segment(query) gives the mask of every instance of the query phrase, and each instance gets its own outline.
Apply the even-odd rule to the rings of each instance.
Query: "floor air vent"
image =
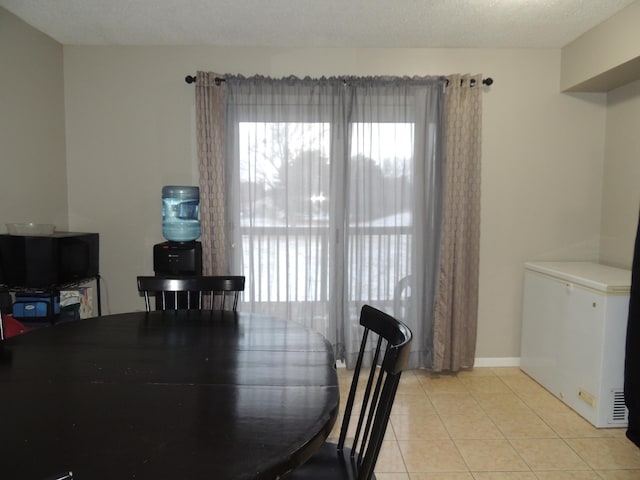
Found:
[[[610,422],[612,424],[616,424],[623,425],[627,424],[628,418],[628,411],[625,405],[624,398],[624,394],[623,390],[612,390],[611,393],[613,398],[611,415]]]

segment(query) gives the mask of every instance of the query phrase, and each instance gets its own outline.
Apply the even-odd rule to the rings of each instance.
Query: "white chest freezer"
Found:
[[[631,279],[630,271],[588,262],[530,262],[525,264],[521,347],[521,369],[564,402],[596,427],[622,427],[627,425],[627,411],[624,404],[624,365],[626,330]]]

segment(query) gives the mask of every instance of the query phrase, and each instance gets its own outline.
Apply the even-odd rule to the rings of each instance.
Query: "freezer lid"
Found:
[[[608,266],[592,262],[528,262],[524,264],[527,270],[538,272],[552,277],[606,293],[621,294],[629,293],[631,282],[631,271]]]

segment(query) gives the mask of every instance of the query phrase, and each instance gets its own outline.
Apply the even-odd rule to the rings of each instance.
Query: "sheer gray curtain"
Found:
[[[323,333],[333,343],[337,357],[352,363],[362,334],[358,322],[360,307],[366,303],[401,317],[414,332],[415,338],[410,367],[431,367],[434,300],[438,260],[444,178],[444,78],[335,78],[309,79],[226,76],[225,144],[226,232],[231,272],[247,276],[242,308],[278,315],[307,325]],[[411,294],[400,302],[397,296],[403,283],[409,284]]]

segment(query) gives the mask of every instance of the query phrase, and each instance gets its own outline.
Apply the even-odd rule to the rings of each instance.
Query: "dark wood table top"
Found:
[[[339,395],[332,348],[321,335],[297,324],[274,317],[243,313],[177,312],[137,312],[62,323],[8,339],[0,347],[0,473],[3,478],[40,480],[70,470],[78,480],[169,479],[274,479],[304,462],[325,441],[337,417]]]

